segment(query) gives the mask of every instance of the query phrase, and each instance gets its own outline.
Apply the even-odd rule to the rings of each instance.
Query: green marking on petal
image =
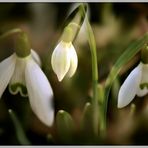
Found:
[[[24,84],[18,83],[13,84],[9,85],[9,90],[11,94],[16,95],[17,93],[21,93],[19,94],[23,97],[27,97],[28,95],[26,86],[22,85]]]
[[[141,85],[140,83],[140,88],[143,89],[146,87],[148,90],[148,83],[142,83]]]

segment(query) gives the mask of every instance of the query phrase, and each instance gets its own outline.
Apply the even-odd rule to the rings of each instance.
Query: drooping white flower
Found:
[[[78,60],[76,52],[74,48],[74,47],[71,42],[67,42],[61,41],[56,47],[53,52],[52,55],[51,62],[53,70],[56,74],[58,78],[59,81],[63,81],[61,80],[65,77],[66,73],[69,77],[72,77],[74,74],[77,68],[78,62]]]
[[[126,79],[124,83],[122,85],[119,91],[118,98],[118,108],[120,108],[124,107],[130,103],[134,98],[136,95],[140,97],[141,97],[147,94],[148,92],[148,64],[143,64],[141,61],[140,64],[134,69],[132,71]]]
[[[0,63],[0,97],[1,97],[7,86],[9,83],[9,90],[12,94],[16,94],[19,92],[22,96],[26,96],[28,95],[32,110],[41,121],[48,126],[51,126],[53,122],[54,118],[54,112],[52,100],[53,98],[53,92],[49,82],[45,75],[40,68],[41,63],[40,60],[39,56],[37,54],[34,50],[31,50],[31,54],[25,57],[20,57],[15,53],[11,55],[11,56],[4,60]]]

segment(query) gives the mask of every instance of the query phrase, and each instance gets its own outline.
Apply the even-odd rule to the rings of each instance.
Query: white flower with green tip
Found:
[[[76,52],[74,47],[71,42],[69,42],[61,41],[56,47],[53,52],[52,55],[51,62],[53,70],[56,74],[58,78],[59,81],[62,81],[66,74],[70,77],[72,77],[74,74],[77,68],[78,62],[78,60]]]
[[[52,104],[53,98],[53,92],[49,82],[45,75],[42,71],[40,67],[41,63],[39,57],[35,51],[31,50],[30,54],[24,57],[20,57],[15,53],[11,55],[11,56],[4,60],[0,63],[0,97],[1,97],[7,86],[9,83],[9,89],[12,94],[16,94],[19,92],[23,97],[28,96],[31,106],[32,110],[41,121],[48,126],[51,126],[53,122],[54,118],[54,114],[53,103]]]
[[[141,61],[140,64],[134,69],[132,71],[129,75],[125,81],[122,85],[119,91],[118,100],[118,108],[120,108],[124,107],[130,103],[134,98],[136,95],[140,97],[145,96],[147,93],[148,95],[148,64],[143,64]]]

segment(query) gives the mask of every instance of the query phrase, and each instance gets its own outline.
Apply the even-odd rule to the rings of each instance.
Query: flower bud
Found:
[[[75,50],[71,42],[67,42],[61,41],[56,47],[54,51],[53,52],[51,60],[52,67],[54,71],[57,75],[59,81],[63,81],[62,80],[66,74],[70,77],[72,77],[74,74],[77,68],[78,62],[77,55]]]

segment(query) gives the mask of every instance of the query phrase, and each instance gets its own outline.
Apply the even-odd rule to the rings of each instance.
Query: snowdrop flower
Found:
[[[74,47],[71,42],[69,42],[61,41],[56,47],[52,54],[51,62],[53,70],[56,74],[58,78],[59,81],[63,81],[62,80],[66,74],[70,77],[72,77],[74,74],[77,68],[78,62],[78,60],[76,52],[74,48]]]
[[[85,15],[85,10],[82,10],[86,8],[86,9],[88,8],[82,5],[84,4],[79,4],[81,5],[74,6],[72,9],[68,18],[69,23],[64,25],[66,26],[65,27],[61,36],[60,42],[56,47],[52,54],[51,60],[51,64],[54,72],[55,72],[57,76],[59,81],[62,81],[63,79],[66,75],[70,77],[72,77],[74,74],[77,68],[78,64],[78,60],[76,52],[74,47],[72,44],[72,43],[75,39],[77,36],[84,21]]]
[[[15,94],[19,93],[24,97],[28,95],[29,97],[30,104],[33,111],[36,115],[42,122],[48,126],[51,126],[53,122],[54,118],[54,110],[52,105],[53,92],[49,82],[45,75],[42,71],[40,67],[41,62],[40,61],[39,57],[35,51],[33,50],[27,49],[24,53],[25,57],[22,57],[23,50],[23,48],[21,52],[19,48],[18,48],[15,53],[14,53],[9,57],[4,60],[0,63],[0,97],[1,97],[7,86],[9,83],[9,89],[10,93]],[[22,44],[19,46],[22,47]]]
[[[140,63],[129,75],[121,87],[119,91],[118,100],[118,108],[121,108],[127,105],[133,100],[136,95],[140,97],[144,96],[144,95],[148,94],[148,64],[143,64],[141,61]]]

